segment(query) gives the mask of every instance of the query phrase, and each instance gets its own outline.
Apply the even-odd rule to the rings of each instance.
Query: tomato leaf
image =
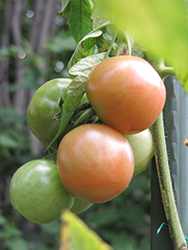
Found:
[[[140,43],[146,49],[153,53],[155,57],[160,58],[160,57],[164,58],[168,64],[174,68],[177,76],[184,86],[188,93],[188,74],[187,70],[188,60],[188,23],[187,14],[188,8],[185,0],[152,0],[154,1],[146,0],[141,1],[137,0],[132,1],[126,0],[102,0],[104,1],[96,0],[98,8],[100,8],[102,17],[105,14],[114,20],[118,28],[122,29],[129,32],[134,35],[134,39]]]
[[[62,222],[61,232],[60,233],[61,235],[60,250],[71,250],[75,249],[80,250],[113,250],[110,246],[101,239],[95,232],[88,228],[86,224],[78,217],[76,215],[69,211],[65,210],[62,214],[61,218]]]
[[[68,64],[68,69],[76,63],[82,58],[86,57],[90,54],[90,50],[92,50],[91,53],[93,54],[95,41],[96,37],[99,37],[102,33],[102,31],[98,30],[93,32],[92,32],[86,35],[78,44],[78,45],[75,50]],[[93,47],[93,51],[92,49]]]
[[[104,52],[99,54],[89,56],[85,58],[82,59],[72,66],[69,70],[69,74],[72,76],[76,76],[81,75],[87,78],[92,69],[99,63],[104,60],[105,53]]]
[[[70,0],[61,0],[61,11],[64,11],[68,4]]]
[[[65,9],[62,14],[64,15],[68,15],[69,14],[68,24],[72,33],[72,35],[76,42],[77,43],[89,32],[92,30],[92,21],[91,17],[93,10],[93,3],[89,0],[81,0],[73,1],[75,0],[70,0]]]
[[[89,56],[91,52],[93,54],[96,42],[96,38],[100,37],[101,36],[103,32],[102,31],[103,28],[106,27],[111,24],[108,20],[107,22],[104,23],[88,33],[88,34],[81,39],[76,48],[68,64],[68,69],[74,65],[76,63],[82,58]]]
[[[78,107],[79,105],[79,103],[85,92],[85,84],[87,79],[86,77],[82,75],[79,75],[75,78],[74,78],[68,88],[68,95],[63,105],[63,112],[65,112],[65,110],[70,113],[74,112]]]

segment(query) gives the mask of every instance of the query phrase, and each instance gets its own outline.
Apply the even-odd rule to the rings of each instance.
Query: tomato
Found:
[[[35,93],[28,107],[27,114],[27,119],[29,127],[32,133],[46,146],[48,146],[55,136],[59,128],[61,115],[54,119],[57,114],[61,111],[60,107],[58,103],[61,97],[65,100],[67,96],[67,87],[71,80],[71,79],[62,78],[60,79],[54,79],[47,82],[40,87]],[[58,141],[52,144],[52,148],[56,149],[58,146]]]
[[[152,135],[150,129],[147,129],[139,133],[132,135],[124,135],[126,139],[127,139],[131,146],[134,154],[135,167],[134,170],[134,176],[135,176],[143,172],[148,165],[152,158],[154,154],[154,148]]]
[[[46,146],[48,146],[54,138],[60,126],[61,114],[61,109],[59,105],[60,99],[65,100],[67,96],[67,88],[72,79],[61,78],[59,79],[54,79],[47,82],[40,87],[35,93],[28,107],[27,113],[27,117],[28,125],[32,133]],[[63,133],[50,147],[56,150],[57,149],[60,141],[64,134],[68,132],[72,128],[72,124],[68,124]],[[80,104],[89,103],[86,94],[85,94],[81,100]]]
[[[70,210],[71,211],[76,214],[77,214],[81,213],[85,211],[92,206],[92,203],[89,203],[75,198],[74,203]]]
[[[148,62],[141,58],[133,56],[116,56],[105,60],[100,63],[91,71],[86,84],[86,92],[89,100],[99,118],[107,125],[117,130],[123,134],[134,134],[142,131],[150,127],[157,119],[164,106],[166,98],[166,91],[165,86],[160,76]]]
[[[79,126],[67,133],[63,138],[59,146],[57,153],[57,165],[61,180],[64,186],[71,195],[81,200],[92,203],[96,203],[105,202],[112,199],[121,193],[128,185],[132,179],[134,168],[134,156],[130,145],[123,135],[117,131],[103,124],[86,124]]]
[[[28,162],[19,168],[14,174],[12,178],[9,191],[11,204],[15,209],[27,219],[33,222],[41,224],[51,222],[56,220],[60,218],[61,213],[63,209],[70,209],[74,202],[74,198],[66,191],[61,182],[58,172],[56,164],[50,161],[46,160],[38,159],[40,160],[33,160]]]

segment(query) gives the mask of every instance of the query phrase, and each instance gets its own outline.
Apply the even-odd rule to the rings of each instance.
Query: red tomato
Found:
[[[160,76],[148,62],[141,58],[133,56],[117,56],[105,60],[100,63],[93,69],[88,78],[86,85],[86,91],[88,98],[97,114],[104,123],[124,134],[134,134],[140,132],[149,127],[155,122],[164,106],[166,98],[166,90],[163,82]]]
[[[132,149],[125,137],[117,131],[105,125],[99,124],[85,124],[74,129],[67,133],[62,140],[59,146],[57,156],[57,164],[61,180],[65,188],[70,194],[79,199],[87,202],[96,203],[105,202],[119,195],[129,184],[132,178],[134,170],[134,157]]]

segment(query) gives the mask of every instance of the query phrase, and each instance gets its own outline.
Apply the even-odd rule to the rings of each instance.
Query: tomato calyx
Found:
[[[64,101],[63,97],[61,96],[60,96],[56,106],[57,108],[59,106],[60,107],[60,111],[54,115],[53,120],[61,120],[62,114],[62,109]]]
[[[76,118],[73,122],[73,127],[76,127],[83,124],[88,123],[96,123],[99,121],[99,117],[96,114],[93,108],[94,107],[90,107],[88,108],[83,111],[83,110],[79,112],[76,116]],[[74,117],[73,118],[74,120]]]
[[[93,108],[89,102],[88,100],[84,100],[80,102],[80,106],[75,110],[72,116],[67,125],[62,132],[56,139],[57,144],[59,145],[59,144],[62,139],[69,131],[78,126],[83,124],[90,123],[101,123],[100,119],[99,118],[96,114]],[[61,96],[58,101],[56,105],[60,107],[60,111],[54,115],[53,120],[57,121],[61,121],[61,120],[63,113],[63,105],[64,101],[62,96]]]
[[[96,123],[99,121],[99,117],[96,114],[93,108],[89,102],[87,101],[89,100],[85,100],[81,102],[80,105],[75,111],[69,122],[69,125],[72,125],[72,128],[76,127],[82,124],[89,123]],[[60,107],[60,111],[54,115],[53,120],[59,120],[60,122],[63,112],[63,106],[64,100],[62,96],[61,96],[58,101],[56,105]],[[63,132],[62,134],[64,134]]]

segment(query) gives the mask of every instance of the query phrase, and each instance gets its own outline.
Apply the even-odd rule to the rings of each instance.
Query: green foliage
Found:
[[[105,33],[106,29],[111,23],[109,22],[105,22],[105,23],[100,26],[99,26],[92,30],[85,36],[80,40],[70,60],[68,64],[68,69],[69,69],[81,59],[91,55],[95,54],[100,51],[100,48],[104,47],[104,45],[106,42],[107,41],[103,38],[109,33]],[[104,48],[103,50],[101,52],[103,52]]]
[[[72,53],[76,47],[76,44],[74,40],[69,31],[63,32],[59,31],[53,38],[53,39],[46,44],[45,47],[47,49],[52,53],[55,55],[62,56],[62,52],[64,56],[67,52],[71,52]],[[66,56],[67,58],[69,57],[67,56]]]
[[[72,35],[76,42],[77,44],[92,28],[92,22],[91,18],[90,18],[93,11],[93,3],[89,0],[81,0],[73,1],[75,0],[70,0],[68,4],[66,0],[65,6],[65,10],[63,11],[63,15],[69,15],[68,23],[70,28],[72,32]]]
[[[188,93],[188,76],[187,72],[188,58],[188,45],[187,12],[188,9],[186,1],[182,0],[156,0],[152,1],[146,0],[142,1],[136,0],[137,1],[119,0],[103,0],[105,1],[96,0],[100,13],[104,14],[113,19],[115,22],[118,28],[125,30],[133,34],[135,39],[157,58],[163,58],[174,68],[179,79]]]
[[[10,108],[2,108],[4,107],[0,108],[0,163],[0,173],[9,173],[7,172],[13,173],[14,170],[22,163],[31,157],[30,155],[29,157],[30,149],[29,151],[30,147],[28,136],[26,134],[26,126],[25,128],[26,120],[26,116],[22,116],[17,114],[14,109]]]
[[[5,250],[41,250],[57,250],[59,246],[60,236],[60,221],[55,222],[48,224],[43,225],[41,226],[37,226],[23,219],[19,218],[18,223],[21,222],[21,223],[24,227],[19,228],[18,224],[14,222],[10,222],[12,218],[10,216],[8,221],[4,216],[0,214],[0,249]]]
[[[2,216],[0,212],[0,229],[1,227],[0,234],[0,245],[1,249],[6,250],[18,250],[16,249],[25,250],[29,250],[28,244],[27,243],[25,239],[23,239],[23,232],[20,231],[13,223],[9,223],[9,221],[3,216]]]

